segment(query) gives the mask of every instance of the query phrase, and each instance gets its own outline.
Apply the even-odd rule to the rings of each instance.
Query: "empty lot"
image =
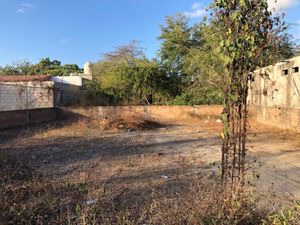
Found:
[[[83,199],[89,205],[95,204],[100,196],[107,196],[122,208],[141,204],[153,195],[163,198],[174,195],[184,195],[189,187],[200,179],[207,179],[212,182],[220,177],[220,136],[221,124],[213,120],[205,120],[185,121],[181,123],[163,124],[147,121],[116,121],[108,123],[97,121],[78,121],[71,123],[59,122],[27,128],[21,128],[1,131],[1,153],[12,157],[11,161],[20,162],[21,168],[29,168],[30,174],[20,172],[19,177],[15,178],[14,167],[8,168],[5,173],[12,173],[11,177],[3,181],[10,185],[9,189],[19,191],[20,185],[38,187],[41,179],[52,187],[53,192],[72,192],[73,189],[61,190],[61,186],[83,189],[84,194]],[[249,163],[249,180],[254,189],[269,195],[300,199],[300,135],[259,124],[252,122],[249,137],[249,148],[251,159]],[[23,195],[18,199],[10,199],[10,204],[14,201],[27,202]],[[70,201],[67,194],[59,197],[66,202]],[[7,202],[8,194],[0,199]],[[41,195],[32,194],[36,200]],[[6,187],[4,182],[1,187]],[[31,181],[36,179],[36,183]],[[70,215],[71,219],[75,216]]]

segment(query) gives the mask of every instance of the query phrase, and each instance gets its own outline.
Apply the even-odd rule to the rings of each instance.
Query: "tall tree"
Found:
[[[219,31],[215,27],[210,25],[204,22],[199,24],[200,29],[201,33],[201,38],[202,42],[201,45],[195,46],[193,47],[185,59],[184,64],[184,69],[190,82],[189,86],[184,91],[184,93],[190,93],[193,98],[193,104],[222,104],[223,100],[222,96],[223,87],[224,83],[222,78],[225,72],[227,73],[226,67],[224,65],[226,58],[221,52],[221,49],[219,44],[220,38]]]
[[[127,103],[137,101],[136,104],[146,102],[150,105],[152,97],[159,100],[159,97],[164,91],[166,80],[165,74],[156,61],[147,59],[142,49],[137,46],[135,42],[132,42],[127,45],[117,47],[115,51],[104,54],[103,59],[93,65],[93,73],[97,83],[98,83],[101,91],[113,97],[114,103],[123,102]]]
[[[161,33],[158,38],[161,42],[161,46],[159,52],[160,61],[162,65],[165,69],[169,77],[173,78],[173,84],[176,84],[175,88],[178,94],[184,86],[186,81],[186,74],[184,70],[184,63],[185,59],[190,52],[193,47],[201,44],[201,39],[199,30],[197,26],[189,26],[188,19],[183,15],[179,14],[173,17],[170,16],[166,17],[166,25],[161,27]]]

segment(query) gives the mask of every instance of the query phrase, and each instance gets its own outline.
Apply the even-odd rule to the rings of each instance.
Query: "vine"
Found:
[[[247,148],[246,145],[247,138],[248,110],[247,103],[249,82],[252,80],[252,71],[261,66],[271,57],[275,57],[271,54],[270,48],[275,49],[279,40],[276,31],[283,30],[285,27],[279,16],[273,16],[269,9],[267,0],[215,0],[212,5],[213,12],[212,19],[213,23],[222,31],[221,44],[222,53],[227,57],[226,62],[227,72],[224,76],[224,108],[222,116],[223,126],[223,131],[221,134],[223,140],[222,145],[222,176],[224,186],[229,186],[234,189],[239,185],[244,185],[245,181]]]

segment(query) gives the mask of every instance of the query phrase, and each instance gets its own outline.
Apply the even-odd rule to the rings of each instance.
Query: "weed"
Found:
[[[274,213],[270,215],[264,220],[263,221],[263,225],[299,225],[300,223],[300,201],[297,201],[294,207],[287,209],[284,210],[278,213]]]

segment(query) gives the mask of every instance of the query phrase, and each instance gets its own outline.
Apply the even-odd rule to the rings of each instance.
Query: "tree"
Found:
[[[158,38],[161,42],[159,53],[160,62],[166,71],[169,77],[173,79],[172,83],[177,85],[173,86],[175,93],[179,94],[184,87],[186,82],[186,74],[184,70],[184,63],[185,59],[193,47],[201,45],[201,39],[199,36],[199,30],[197,25],[190,27],[188,24],[188,19],[183,15],[179,14],[174,17],[170,16],[166,17],[166,25],[161,27],[161,33]]]
[[[221,80],[222,74],[227,71],[224,66],[224,56],[220,51],[218,30],[211,25],[206,23],[206,21],[201,21],[190,26],[187,18],[182,15],[178,15],[174,17],[166,17],[166,25],[161,28],[161,34],[159,38],[161,41],[161,48],[159,51],[159,55],[161,64],[170,78],[170,82],[173,86],[174,99],[173,104],[180,105],[218,104],[222,103],[222,87],[223,81]]]
[[[75,73],[82,72],[82,69],[79,68],[78,65],[74,64],[66,64],[62,66],[60,61],[56,60],[51,61],[50,58],[42,58],[38,64],[34,65],[32,69],[34,74],[41,74],[53,76],[68,76],[72,73]]]
[[[214,12],[211,21],[220,31],[221,39],[220,45],[223,53],[227,58],[226,65],[228,72],[224,74],[224,81],[225,85],[224,94],[224,101],[225,105],[222,117],[224,125],[222,135],[223,140],[222,151],[222,176],[224,185],[230,184],[233,189],[240,183],[244,183],[246,156],[247,119],[248,115],[247,103],[248,89],[248,85],[251,78],[251,73],[258,67],[264,64],[266,58],[272,58],[271,51],[268,51],[270,45],[277,50],[280,36],[277,33],[285,29],[279,17],[273,17],[271,12],[268,9],[268,4],[267,0],[215,0],[212,5]]]
[[[120,100],[129,99],[132,95],[132,85],[133,87],[132,71],[131,67],[134,65],[136,60],[144,57],[141,49],[136,46],[136,42],[132,42],[127,45],[116,47],[115,51],[110,52],[103,55],[103,59],[93,65],[93,72],[94,76],[102,91],[107,94],[113,96],[115,104]]]
[[[148,60],[145,56],[142,49],[136,45],[136,42],[131,42],[130,44],[117,47],[115,51],[105,54],[102,60],[94,64],[93,69],[93,73],[97,83],[99,84],[100,90],[109,95],[113,96],[114,102],[115,104],[119,102],[133,102],[139,104],[145,102],[149,104],[152,102],[152,98],[161,100],[161,95],[165,94],[164,89],[166,82],[166,78],[165,74],[156,61]]]
[[[104,61],[100,62],[94,64],[93,69],[93,73],[97,83],[99,84],[101,90],[105,93],[114,97],[114,102],[116,103],[122,99],[128,99],[132,94],[131,81],[130,77],[130,73],[128,64],[124,62],[108,62]]]
[[[8,65],[4,67],[0,68],[0,74],[1,76],[6,75],[11,75],[11,76],[15,75],[19,75],[23,74],[25,75],[30,74],[31,71],[33,66],[30,62],[23,60],[25,61],[20,61],[14,62],[12,65]]]
[[[145,57],[145,55],[142,48],[137,45],[139,43],[136,41],[131,41],[131,42],[125,45],[123,45],[115,47],[115,51],[109,52],[104,54],[103,57],[103,61],[112,62],[117,62],[124,61],[129,63],[133,63],[136,59],[144,59]]]
[[[21,61],[11,64],[13,65],[8,65],[2,68],[0,68],[0,75],[40,75],[61,76],[68,76],[72,73],[75,73],[82,72],[82,70],[78,65],[74,64],[69,64],[61,65],[61,61],[55,60],[51,61],[50,58],[42,58],[38,63],[34,65],[27,61]]]
[[[222,77],[226,72],[227,74],[226,67],[224,65],[226,58],[222,53],[219,45],[220,39],[219,31],[215,27],[210,25],[203,22],[199,24],[202,40],[201,45],[193,47],[185,59],[184,64],[184,69],[186,73],[189,78],[190,84],[184,92],[185,96],[191,96],[192,104],[222,104],[223,100],[223,96],[222,92],[224,83]]]

